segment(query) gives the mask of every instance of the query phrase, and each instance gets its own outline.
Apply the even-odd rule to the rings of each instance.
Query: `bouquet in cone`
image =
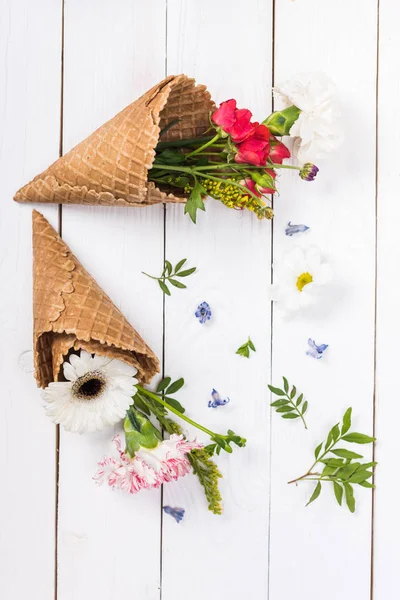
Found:
[[[51,420],[72,432],[92,432],[122,422],[125,436],[125,448],[121,449],[120,436],[114,437],[118,455],[100,460],[95,478],[98,483],[106,482],[111,488],[135,493],[143,489],[158,488],[161,484],[173,481],[193,470],[203,485],[210,509],[216,513],[221,513],[221,498],[218,488],[219,471],[211,456],[223,450],[232,453],[232,445],[245,446],[245,440],[230,430],[226,435],[217,434],[187,417],[181,403],[172,396],[184,386],[183,378],[173,382],[168,377],[161,380],[154,392],[144,387],[159,371],[159,361],[151,349],[75,257],[65,243],[42,215],[34,210],[33,217],[33,276],[34,352],[35,374],[38,386],[42,387],[47,413]],[[169,412],[210,436],[211,443],[207,446],[187,438],[180,424],[171,418]],[[170,434],[169,439],[163,440],[162,430]],[[150,416],[155,417],[158,427],[151,422]]]
[[[295,169],[303,180],[312,181],[319,169],[310,161],[295,165],[282,164],[290,157],[290,151],[282,141],[282,136],[287,136],[297,128],[297,139],[303,139],[309,144],[314,135],[304,123],[305,110],[295,105],[289,96],[285,96],[287,107],[273,113],[261,123],[252,120],[252,113],[247,109],[238,108],[234,99],[223,102],[217,109],[204,85],[195,85],[195,81],[184,75],[168,77],[110,120],[16,193],[15,200],[21,202],[42,202],[129,206],[142,206],[165,202],[185,202],[185,211],[195,223],[198,209],[205,210],[203,201],[208,195],[229,208],[251,210],[259,219],[272,218],[271,197],[276,191],[276,175],[279,169]],[[322,126],[326,132],[327,123],[323,122]]]

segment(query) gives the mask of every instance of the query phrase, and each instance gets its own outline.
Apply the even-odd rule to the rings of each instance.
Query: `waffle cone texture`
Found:
[[[159,361],[153,352],[91,276],[83,267],[57,233],[40,213],[33,211],[33,299],[35,376],[39,387],[46,387],[50,382],[58,380],[62,364],[69,351],[82,349],[91,353],[118,359],[136,367],[138,371],[137,377],[141,382],[148,383],[159,370]]]
[[[183,75],[167,77],[115,116],[17,192],[13,199],[19,202],[34,202],[97,205],[136,206],[150,205],[165,202],[185,202],[186,196],[174,196],[168,189],[160,190],[146,178],[154,160],[156,147],[162,130],[174,121],[179,120],[163,134],[162,141],[173,141],[202,136],[209,127],[209,112],[216,108],[204,84],[195,86],[195,80]]]

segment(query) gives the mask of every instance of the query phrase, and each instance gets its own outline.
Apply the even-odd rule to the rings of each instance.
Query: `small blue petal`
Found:
[[[185,509],[176,507],[164,506],[163,509],[165,513],[173,517],[176,521],[178,524],[183,518],[185,513]]]
[[[218,408],[216,407],[221,406],[225,405],[230,402],[230,398],[229,397],[225,399],[221,399],[219,393],[214,389],[213,388],[211,395],[213,399],[214,400],[208,402],[208,407],[211,408]]]
[[[313,339],[309,338],[308,341],[309,348],[306,352],[307,355],[318,360],[322,358],[323,354],[329,346],[326,344],[317,345]]]
[[[202,302],[197,308],[195,315],[199,320],[200,323],[203,324],[208,320],[210,320],[212,313],[209,304],[206,302]]]
[[[306,232],[309,228],[309,227],[303,224],[293,224],[289,221],[287,226],[285,230],[285,234],[288,236],[293,236],[294,234]]]

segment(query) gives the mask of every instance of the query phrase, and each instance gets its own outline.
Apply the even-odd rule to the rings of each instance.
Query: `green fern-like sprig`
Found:
[[[188,456],[190,462],[194,473],[198,478],[204,490],[206,498],[208,502],[208,509],[215,514],[222,515],[222,508],[221,504],[222,500],[221,494],[218,485],[218,479],[223,477],[217,466],[211,458],[206,450],[203,448],[192,450]]]

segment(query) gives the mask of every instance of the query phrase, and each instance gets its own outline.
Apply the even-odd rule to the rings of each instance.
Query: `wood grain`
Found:
[[[269,412],[267,387],[270,359],[270,306],[268,300],[268,287],[270,280],[270,222],[257,220],[253,214],[230,210],[213,200],[208,200],[205,213],[198,214],[198,222],[195,227],[179,206],[167,207],[166,255],[173,263],[184,257],[199,270],[186,281],[188,290],[176,290],[166,302],[166,372],[173,377],[184,376],[186,384],[180,395],[190,415],[224,434],[229,427],[249,439],[246,449],[235,449],[232,455],[220,456],[217,461],[224,476],[221,485],[224,501],[224,514],[218,517],[209,513],[198,482],[191,476],[164,490],[164,504],[183,506],[186,510],[185,520],[179,526],[168,516],[164,516],[163,539],[163,600],[180,600],[187,597],[187,585],[177,585],[183,571],[187,582],[192,581],[190,593],[193,600],[216,597],[220,594],[235,600],[246,597],[263,598],[267,597],[268,577]],[[250,107],[258,120],[265,118],[271,109],[271,53],[272,3],[252,0],[246,3],[236,0],[227,5],[209,1],[194,3],[175,0],[168,2],[168,72],[186,72],[208,86],[216,102],[235,97],[240,107]],[[197,305],[203,301],[210,303],[213,315],[209,323],[201,326],[194,315]],[[231,404],[215,409],[206,407],[214,386],[223,397],[230,396]],[[250,335],[258,351],[249,359],[235,355],[237,349]],[[243,19],[243,11],[257,15],[257,19]],[[240,31],[240,41],[234,42],[229,34]],[[263,59],[252,64],[253,55]]]
[[[60,123],[61,5],[47,0],[40,1],[43,16],[29,0],[16,3],[10,0],[0,3],[0,174],[2,184],[2,204],[0,224],[0,325],[1,336],[0,363],[1,394],[0,411],[0,467],[2,475],[2,492],[0,498],[0,578],[1,596],[10,600],[32,597],[32,589],[37,599],[50,600],[54,599],[55,543],[55,428],[46,418],[33,376],[32,335],[32,278],[31,221],[32,207],[16,205],[12,200],[15,191],[58,156]],[[52,206],[42,212],[57,226],[57,207]],[[41,29],[41,43],[37,45],[37,31]]]
[[[113,451],[111,442],[114,432],[110,428],[98,434],[78,436],[62,432],[60,448],[59,559],[59,600],[96,598],[102,600],[130,595],[145,600],[159,598],[160,572],[160,491],[145,492],[134,496],[115,493],[105,487],[97,488],[92,480],[97,461]],[[165,5],[158,1],[135,3],[125,0],[118,3],[118,9],[107,1],[89,0],[83,4],[78,0],[70,0],[65,8],[64,152],[68,150],[106,120],[164,77]],[[151,280],[140,274],[142,270],[156,273],[162,268],[164,213],[162,205],[144,209],[101,207],[63,206],[63,237],[85,266],[160,358],[162,351],[162,295]]]
[[[398,62],[400,43],[397,26],[400,15],[400,8],[398,4],[385,0],[380,2],[378,125],[378,189],[377,248],[378,252],[377,279],[377,312],[376,349],[377,353],[376,376],[376,459],[379,463],[376,478],[374,521],[374,558],[373,599],[386,598],[395,600],[400,581],[398,562],[398,543],[400,528],[397,516],[399,486],[397,476],[397,463],[399,443],[398,426],[400,415],[400,406],[397,399],[398,371],[396,346],[400,322],[399,314],[400,290],[398,282],[398,268],[400,252],[398,229],[400,225],[400,210],[397,191],[400,172],[398,157],[398,147],[400,139],[400,129],[395,115],[400,96],[400,84]]]
[[[364,2],[362,25],[358,18],[360,5],[356,0],[320,3],[317,11],[312,0],[277,3],[275,34],[275,80],[277,84],[296,73],[304,71],[323,71],[335,81],[341,101],[346,139],[340,151],[320,164],[320,172],[314,183],[302,182],[297,175],[281,177],[281,190],[274,222],[274,262],[276,266],[284,253],[296,246],[318,245],[333,268],[334,280],[319,306],[288,321],[282,321],[274,309],[273,340],[273,382],[277,384],[283,374],[304,393],[309,401],[308,431],[304,430],[299,422],[287,423],[273,414],[272,433],[270,600],[283,600],[296,596],[315,600],[323,595],[325,600],[337,600],[339,593],[335,585],[327,585],[330,573],[340,573],[341,586],[340,597],[345,600],[369,598],[371,558],[371,491],[361,489],[356,491],[357,507],[355,516],[337,504],[332,490],[327,487],[313,506],[305,507],[314,487],[312,483],[289,487],[286,482],[303,473],[312,464],[314,448],[325,438],[330,428],[340,420],[347,407],[353,406],[355,431],[373,433],[375,244],[375,141],[377,12],[375,1]],[[330,345],[322,360],[315,360],[305,355],[308,337]],[[310,232],[287,238],[284,231],[288,221],[310,225]],[[361,455],[370,456],[371,448],[363,445]]]

